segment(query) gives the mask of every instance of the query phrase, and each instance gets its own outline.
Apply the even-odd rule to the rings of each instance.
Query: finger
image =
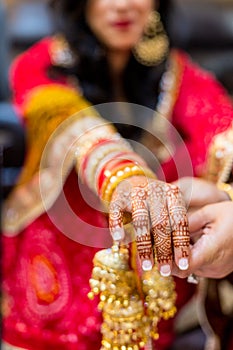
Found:
[[[173,185],[171,186],[167,186],[166,193],[167,202],[170,222],[172,233],[172,241],[174,249],[174,255],[175,261],[180,270],[187,270],[189,265],[190,247],[190,239],[188,225],[187,214],[183,198],[182,197],[178,188]]]
[[[214,246],[212,246],[211,239],[211,235],[206,235],[204,232],[203,234],[191,248],[190,253],[189,269],[186,271],[188,275],[193,274],[193,273],[198,276],[201,277],[211,277],[211,275],[208,275],[210,271],[209,270],[209,266],[211,270],[212,269],[216,269],[214,268],[213,267],[214,260],[216,255]],[[177,275],[180,277],[179,273]]]
[[[194,272],[201,269],[207,265],[212,263],[216,254],[215,253],[215,248],[210,235],[203,233],[203,234],[196,242],[192,247],[191,252],[190,265],[190,269]]]
[[[200,230],[198,231],[197,231],[190,233],[190,243],[191,245],[196,244],[194,243],[198,241],[196,240],[199,240],[203,234],[203,232],[204,231]],[[189,258],[189,262],[190,264],[190,260]]]
[[[145,189],[141,187],[137,187],[132,190],[131,196],[132,206],[132,216],[133,224],[136,234],[136,238],[137,248],[140,260],[141,260],[142,268],[144,271],[152,269],[153,262],[152,253],[152,246],[150,233],[149,228],[149,217],[148,210],[146,202],[146,197],[147,195]]]
[[[109,226],[112,237],[115,242],[119,242],[123,240],[125,235],[124,233],[123,224],[123,212],[122,205],[121,201],[117,200],[114,200],[114,201],[110,203],[109,210]]]
[[[172,275],[183,279],[183,278],[187,278],[188,277],[190,273],[189,269],[185,270],[180,270],[176,264],[174,263],[172,267],[172,271],[171,273]]]
[[[206,206],[192,213],[189,217],[189,226],[190,232],[194,232],[199,231],[207,224],[214,219],[212,216],[212,211],[207,209],[210,207],[209,206]]]
[[[173,182],[172,184],[176,187],[178,187],[183,196],[184,202],[187,208],[190,204],[190,202],[192,198],[193,179],[192,177],[191,177],[184,177],[178,180]],[[193,206],[193,203],[192,204]]]
[[[151,226],[151,230],[154,240],[155,255],[158,263],[158,268],[162,276],[169,276],[171,273],[173,253],[172,255],[171,234],[169,218],[166,205],[166,201],[164,198],[164,184],[157,183],[155,184],[151,183],[148,187],[148,205],[150,214]]]
[[[216,278],[220,277],[219,271],[219,267],[220,263],[215,261],[216,259],[216,248],[211,242],[211,235],[204,234],[203,232],[203,236],[191,247],[190,254],[189,266],[188,270],[184,271],[179,270],[174,264],[172,271],[172,275],[176,276],[180,278],[184,278],[194,274],[195,276],[199,277],[203,277]]]

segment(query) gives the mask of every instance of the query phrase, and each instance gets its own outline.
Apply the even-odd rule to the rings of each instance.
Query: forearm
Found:
[[[116,187],[122,180],[135,175],[143,175],[156,178],[155,176],[141,157],[135,153],[128,142],[122,138],[113,126],[100,117],[98,118],[89,118],[79,122],[85,126],[82,134],[77,140],[75,153],[76,159],[76,168],[79,175],[84,182],[98,195],[104,200],[108,202],[111,198],[112,193]]]

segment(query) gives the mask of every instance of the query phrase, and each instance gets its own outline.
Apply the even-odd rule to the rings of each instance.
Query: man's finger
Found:
[[[204,227],[209,223],[214,220],[213,214],[211,210],[209,210],[209,206],[208,205],[192,213],[188,218],[189,224],[189,228],[190,232],[195,232],[200,230]]]

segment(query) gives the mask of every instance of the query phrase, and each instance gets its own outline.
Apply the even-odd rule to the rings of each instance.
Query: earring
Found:
[[[157,11],[153,11],[150,15],[147,23],[142,37],[139,41],[135,46],[133,50],[134,56],[138,62],[144,65],[148,66],[152,66],[160,63],[165,57],[168,52],[169,45],[169,41],[164,29],[163,25],[161,21],[160,15]]]

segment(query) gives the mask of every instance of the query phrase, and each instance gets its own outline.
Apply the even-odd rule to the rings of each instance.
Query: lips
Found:
[[[129,28],[132,24],[132,21],[128,20],[120,20],[122,21],[117,21],[111,24],[115,27],[121,29],[125,29]]]

